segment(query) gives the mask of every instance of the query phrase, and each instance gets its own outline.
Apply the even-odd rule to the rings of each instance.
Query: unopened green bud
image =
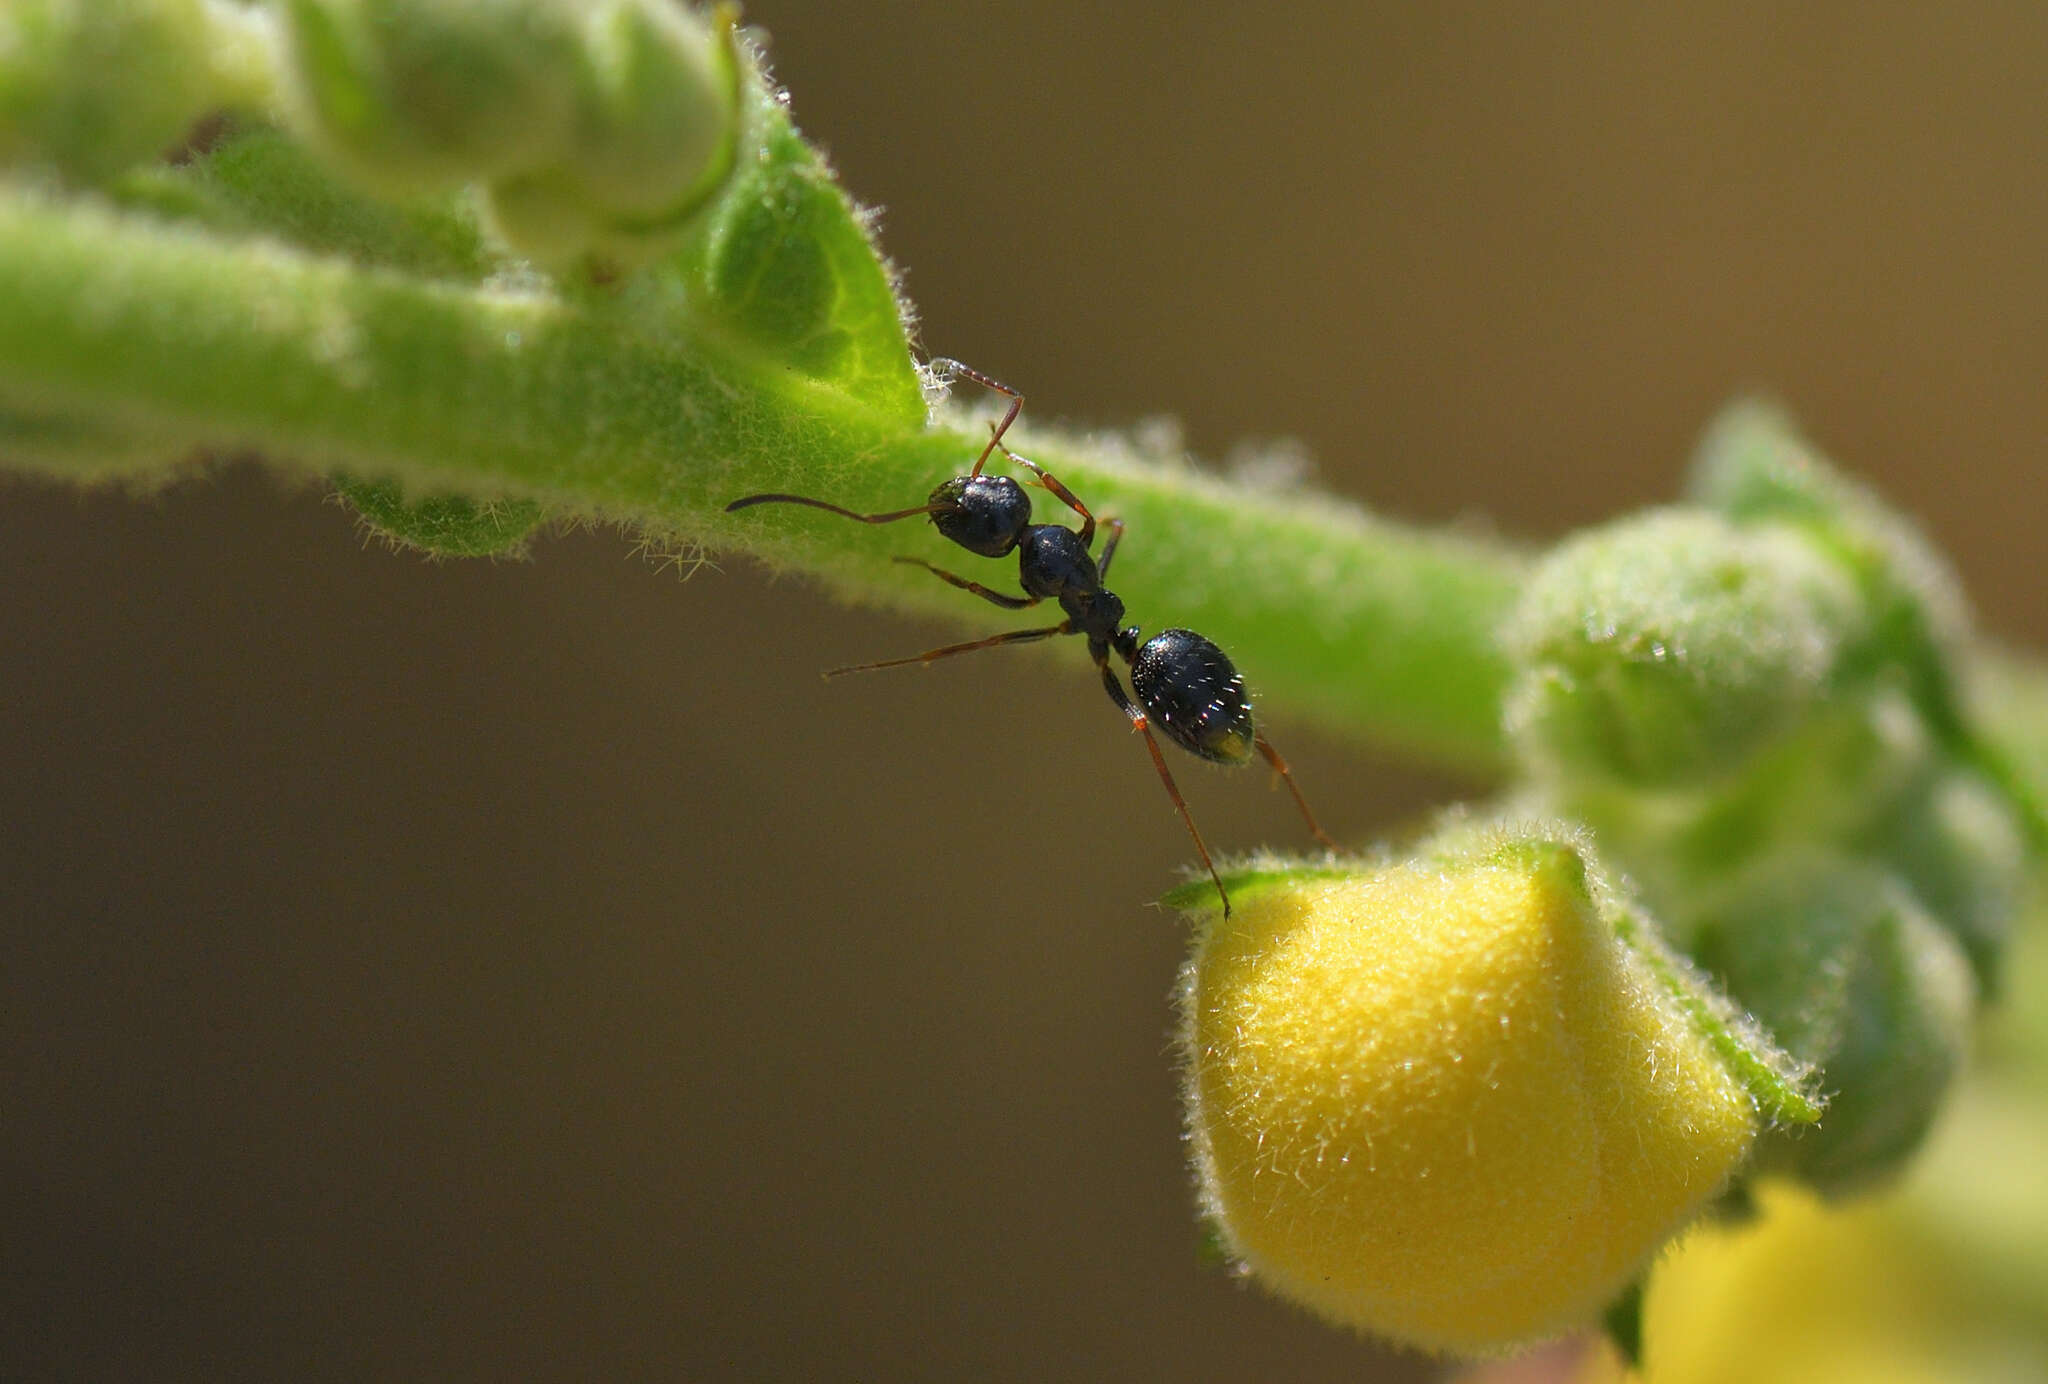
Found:
[[[677,245],[698,212],[733,171],[738,142],[742,72],[730,12],[720,11],[709,25],[657,0],[614,0],[586,16],[575,128],[562,158],[489,184],[487,202],[494,226],[514,249],[548,263],[596,255],[626,268],[645,262]]]
[[[1913,524],[1868,489],[1832,468],[1799,432],[1787,413],[1767,404],[1747,400],[1728,407],[1709,429],[1698,452],[1691,488],[1698,501],[1744,524],[1777,522],[1801,526],[1827,545],[1861,588],[1874,645],[1864,656],[1905,665],[1944,660],[1966,643],[1971,623],[1962,589],[1949,564]]]
[[[579,7],[562,0],[504,0],[486,5],[467,0],[285,0],[283,31],[287,110],[299,132],[339,162],[358,183],[381,196],[404,197],[545,165],[564,151],[574,126],[580,58]]]
[[[1759,1149],[1760,1165],[1792,1173],[1829,1195],[1851,1194],[1887,1179],[1918,1149],[1965,1057],[1978,992],[1968,961],[1956,941],[1923,910],[1906,886],[1876,867],[1840,856],[1813,854],[1777,860],[1746,875],[1716,906],[1714,917],[1699,930],[1695,953],[1795,1056],[1817,1066],[1831,1098],[1821,1120],[1810,1128],[1774,1131]]]
[[[496,229],[520,253],[557,263],[597,256],[630,267],[668,249],[733,170],[741,118],[741,66],[729,11],[708,19],[667,0],[609,0],[597,5],[555,0],[289,0],[285,30],[288,109],[307,137],[371,192],[393,198],[472,182],[482,187]]]
[[[1566,541],[1540,565],[1503,634],[1518,671],[1505,704],[1508,733],[1527,763],[1552,778],[1662,788],[1712,782],[1739,770],[1761,749],[1794,728],[1830,688],[1845,641],[1859,631],[1857,593],[1837,565],[1796,532],[1776,527],[1744,529],[1705,512],[1663,511],[1632,518]]]
[[[2016,918],[2028,895],[2033,864],[2022,828],[2010,799],[1971,770],[1951,770],[1939,776],[1906,807],[1885,844],[1886,857],[1900,870],[1926,908],[1962,943],[1980,983],[1988,992],[1997,986],[2002,958]]]
[[[1424,1348],[1481,1353],[1568,1329],[1597,1315],[1679,1226],[1720,1190],[1755,1138],[1765,1089],[1799,1104],[1790,1073],[1729,1027],[1686,970],[1632,919],[1572,828],[1553,825],[1506,829],[1456,828],[1412,861],[1343,872],[1323,867],[1225,872],[1235,908],[1224,918],[1206,881],[1173,899],[1202,917],[1181,993],[1188,1124],[1205,1209],[1229,1254],[1273,1290],[1334,1320]]]
[[[733,165],[739,74],[728,14],[708,24],[668,0],[616,0],[593,8],[585,21],[585,54],[577,127],[566,168],[615,220],[672,219],[696,206],[705,188],[723,178]]]
[[[209,60],[210,28],[203,0],[11,0],[0,8],[0,162],[44,164],[80,182],[101,182],[173,147],[212,101],[215,82]]]

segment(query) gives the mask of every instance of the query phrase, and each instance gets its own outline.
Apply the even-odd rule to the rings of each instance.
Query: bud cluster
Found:
[[[245,17],[238,6],[203,0],[12,0],[0,10],[0,164],[37,166],[79,183],[98,184],[175,146],[195,120],[219,100],[229,80],[221,61],[240,50],[232,31]]]
[[[2030,860],[2028,804],[2006,791],[1961,711],[1953,674],[1971,640],[1960,589],[1937,555],[1909,525],[1823,464],[1777,414],[1753,405],[1733,409],[1708,436],[1695,477],[1697,507],[1628,519],[1562,544],[1543,562],[1504,635],[1517,672],[1508,700],[1508,731],[1526,772],[1523,807],[1586,822],[1681,945],[1799,1058],[1820,1068],[1831,1105],[1816,1129],[1773,1131],[1758,1159],[1833,1194],[1860,1190],[1895,1172],[1924,1136],[1963,1057],[1978,996],[1996,984],[2003,945],[2026,889]]]
[[[483,6],[458,0],[284,0],[280,7],[280,97],[289,122],[365,190],[394,199],[464,184],[479,184],[495,224],[513,248],[544,262],[562,263],[594,255],[630,267],[670,249],[734,168],[741,115],[741,69],[729,12],[710,23],[668,0],[510,0]]]
[[[0,163],[46,169],[69,182],[98,185],[174,149],[211,110],[268,108],[361,192],[397,201],[474,185],[498,230],[515,251],[552,265],[594,260],[628,269],[674,249],[736,168],[744,116],[744,62],[729,8],[704,16],[670,0],[334,0],[15,0],[0,9]]]

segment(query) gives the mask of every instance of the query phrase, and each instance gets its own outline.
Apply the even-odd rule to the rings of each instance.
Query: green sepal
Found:
[[[1197,1266],[1205,1271],[1221,1274],[1236,1272],[1237,1265],[1232,1255],[1226,1231],[1213,1216],[1202,1214],[1197,1216],[1195,1221],[1196,1237],[1194,1253]]]
[[[1765,1118],[1777,1125],[1810,1125],[1820,1121],[1826,1103],[1816,1088],[1815,1074],[1772,1041],[1769,1035],[1744,1018],[1735,1005],[1680,953],[1669,947],[1653,925],[1645,918],[1622,909],[1611,915],[1617,936],[1642,959],[1750,1095]]]
[[[1234,863],[1218,864],[1217,876],[1232,899],[1271,887],[1348,877],[1367,867],[1365,861],[1343,860],[1327,856],[1310,859],[1299,859],[1263,852]],[[1195,917],[1221,909],[1216,883],[1205,874],[1197,874],[1159,896],[1158,904]]]
[[[1602,1314],[1602,1327],[1629,1370],[1640,1370],[1642,1364],[1644,1312],[1646,1278],[1638,1277]]]
[[[1629,882],[1613,874],[1594,852],[1592,836],[1582,828],[1559,822],[1527,822],[1462,816],[1449,821],[1423,849],[1424,856],[1447,868],[1462,856],[1541,869],[1557,885],[1579,895],[1647,969],[1744,1088],[1765,1119],[1777,1125],[1809,1125],[1819,1120],[1827,1103],[1817,1088],[1816,1071],[1743,1012],[1739,1004],[1686,954],[1673,947],[1655,917],[1638,903]]]

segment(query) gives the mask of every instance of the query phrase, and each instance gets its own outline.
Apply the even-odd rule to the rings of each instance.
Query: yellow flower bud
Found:
[[[1629,945],[1587,881],[1582,854],[1550,837],[1344,876],[1285,875],[1233,890],[1234,914],[1207,917],[1182,980],[1182,1039],[1193,1155],[1205,1205],[1232,1255],[1275,1292],[1338,1322],[1421,1348],[1480,1354],[1562,1331],[1592,1319],[1730,1176],[1758,1132],[1757,1103],[1674,987],[1686,984],[1679,962]]]

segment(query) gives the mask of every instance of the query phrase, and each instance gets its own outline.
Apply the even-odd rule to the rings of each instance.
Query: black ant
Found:
[[[997,559],[1017,550],[1023,598],[1004,594],[913,557],[896,557],[1005,609],[1021,609],[1055,599],[1067,616],[1060,623],[927,650],[911,657],[831,669],[825,677],[917,664],[971,651],[1071,634],[1084,635],[1109,697],[1144,736],[1154,764],[1229,914],[1228,895],[1151,729],[1154,721],[1181,749],[1226,766],[1248,763],[1255,749],[1284,780],[1312,835],[1332,851],[1341,849],[1319,826],[1280,754],[1257,728],[1242,677],[1218,645],[1191,630],[1171,628],[1139,644],[1138,626],[1121,627],[1125,604],[1103,585],[1123,533],[1123,521],[1112,517],[1102,522],[1108,533],[1099,560],[1089,554],[1098,521],[1064,483],[1003,444],[1003,437],[1022,409],[1021,393],[957,361],[936,357],[928,364],[937,383],[966,378],[1011,400],[969,473],[940,483],[921,506],[886,513],[860,514],[814,498],[776,493],[751,495],[728,504],[727,513],[769,502],[805,505],[873,525],[927,514],[941,535],[977,555]],[[1030,499],[1013,477],[982,473],[991,454],[997,450],[1081,517],[1078,532],[1055,524],[1032,524]],[[1112,650],[1127,663],[1135,702],[1108,664]]]

